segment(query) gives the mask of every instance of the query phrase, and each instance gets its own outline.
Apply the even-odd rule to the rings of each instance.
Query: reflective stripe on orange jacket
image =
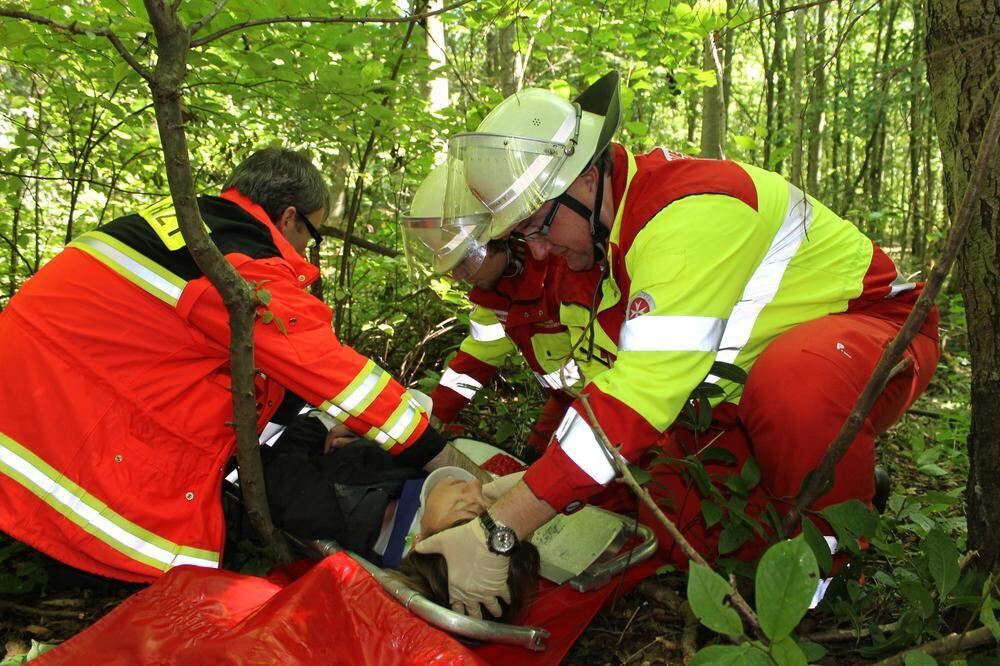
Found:
[[[200,273],[183,244],[173,247],[169,215],[155,209],[120,219],[77,239],[25,284],[0,316],[0,529],[74,567],[124,580],[149,581],[176,564],[218,565],[224,534],[220,490],[223,468],[234,449],[230,385],[228,315],[217,292]],[[392,453],[419,467],[441,449],[441,441],[407,392],[372,362],[338,341],[331,329],[331,310],[304,290],[318,275],[318,270],[299,257],[259,207],[232,190],[219,198],[206,197],[198,203],[214,242],[244,278],[270,293],[268,309],[283,326],[258,318],[254,329],[258,428],[263,427],[280,404],[285,387],[381,443]]]

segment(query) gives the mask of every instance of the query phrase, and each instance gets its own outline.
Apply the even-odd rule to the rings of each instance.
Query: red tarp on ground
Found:
[[[563,587],[545,586],[519,623],[544,627],[552,633],[543,652],[496,644],[470,649],[413,615],[391,598],[369,574],[344,554],[334,555],[317,564],[287,586],[267,579],[223,571],[186,566],[174,568],[148,588],[132,596],[99,622],[33,662],[46,666],[101,662],[105,664],[347,664],[354,665],[519,663],[540,666],[558,663],[606,600],[617,590],[624,591],[653,571],[656,565],[650,561],[632,569],[621,586],[615,583],[582,595]]]

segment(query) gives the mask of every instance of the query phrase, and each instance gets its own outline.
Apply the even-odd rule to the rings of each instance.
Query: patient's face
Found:
[[[477,480],[469,481],[452,478],[448,478],[436,484],[428,495],[420,526],[422,535],[426,537],[453,526],[457,523],[464,522],[477,517],[487,509],[491,502],[482,495],[482,482]]]

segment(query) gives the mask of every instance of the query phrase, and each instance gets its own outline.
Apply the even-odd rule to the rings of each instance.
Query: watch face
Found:
[[[517,542],[516,536],[513,530],[508,527],[499,527],[490,533],[490,542],[491,550],[499,554],[507,554],[513,549]]]

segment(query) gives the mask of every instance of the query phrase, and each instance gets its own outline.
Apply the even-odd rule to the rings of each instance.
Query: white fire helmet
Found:
[[[517,224],[532,215],[543,203],[565,193],[574,180],[591,167],[608,145],[621,120],[618,73],[613,71],[598,80],[571,102],[548,90],[526,89],[507,98],[486,116],[475,132],[458,134],[449,141],[447,197],[444,206],[445,223],[464,214],[462,196],[470,190],[492,214],[489,238],[503,237]]]

